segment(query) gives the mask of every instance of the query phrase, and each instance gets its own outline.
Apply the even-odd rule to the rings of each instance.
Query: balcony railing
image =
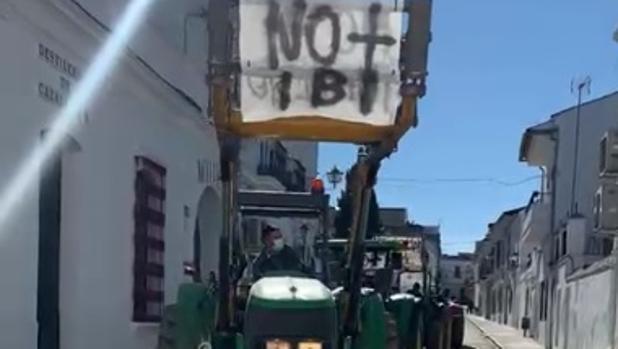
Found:
[[[612,251],[613,247],[613,237],[597,236],[589,236],[585,242],[585,254],[589,256],[594,256],[605,257],[610,255]]]
[[[287,149],[278,140],[269,147],[269,151],[262,151],[257,170],[258,175],[270,176],[276,179],[285,187],[287,191],[292,191],[301,192],[307,190],[306,181],[306,170],[302,163],[296,159],[291,158],[288,154]]]

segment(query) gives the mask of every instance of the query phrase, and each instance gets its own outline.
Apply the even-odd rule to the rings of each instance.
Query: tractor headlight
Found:
[[[291,349],[291,344],[288,342],[276,339],[274,340],[268,340],[266,343],[266,349]]]
[[[322,343],[316,342],[303,342],[299,343],[298,349],[322,349]]]

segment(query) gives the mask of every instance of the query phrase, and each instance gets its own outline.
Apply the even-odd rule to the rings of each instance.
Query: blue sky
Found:
[[[576,99],[570,92],[570,82],[575,77],[589,75],[593,78],[591,99],[618,89],[618,44],[612,41],[612,34],[618,26],[618,0],[434,0],[433,40],[431,47],[428,88],[428,94],[420,103],[420,127],[410,132],[401,143],[399,151],[383,164],[377,191],[380,206],[407,206],[411,219],[422,224],[441,224],[443,248],[446,253],[474,250],[474,241],[485,235],[487,225],[505,210],[524,205],[539,183],[532,181],[516,186],[506,186],[488,182],[462,183],[431,182],[440,178],[493,178],[512,183],[540,173],[518,162],[518,151],[522,133],[529,126],[547,119],[551,114],[574,104]],[[323,144],[320,149],[319,169],[322,174],[334,165],[345,169],[354,161],[355,151],[352,146]],[[418,179],[422,182],[395,182],[394,178]]]

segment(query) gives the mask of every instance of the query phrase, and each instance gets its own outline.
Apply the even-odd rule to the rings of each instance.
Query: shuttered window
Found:
[[[134,237],[133,300],[133,322],[157,322],[161,320],[164,298],[164,261],[165,243],[164,238],[165,216],[165,202],[166,196],[165,183],[166,171],[164,167],[144,157],[136,157],[135,195],[134,214]]]

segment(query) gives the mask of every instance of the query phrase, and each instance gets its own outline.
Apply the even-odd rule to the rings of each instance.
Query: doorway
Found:
[[[39,175],[38,200],[39,205],[38,212],[38,250],[36,311],[37,329],[37,349],[59,349],[61,345],[60,335],[61,331],[60,307],[61,251],[62,242],[61,237],[62,224],[63,182],[67,183],[63,169],[67,155],[81,151],[81,146],[72,136],[66,136],[63,142],[41,169]],[[47,130],[43,130],[41,134],[41,139],[45,138]]]
[[[37,294],[37,320],[38,324],[37,345],[38,349],[60,349],[60,316],[59,312],[60,280],[60,247],[62,187],[62,153],[56,153],[41,173],[39,180],[39,228]]]
[[[222,212],[221,201],[216,191],[211,187],[207,187],[202,193],[198,202],[194,234],[194,264],[196,269],[197,279],[204,281],[208,280],[210,272],[217,274],[219,251],[219,239],[222,227]]]

